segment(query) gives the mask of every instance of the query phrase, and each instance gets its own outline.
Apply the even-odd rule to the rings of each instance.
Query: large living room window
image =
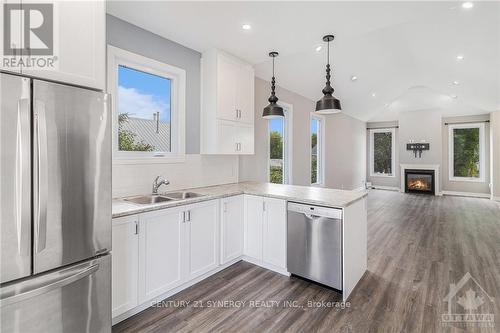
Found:
[[[108,88],[112,95],[113,118],[114,122],[113,149],[115,161],[144,159],[158,159],[163,160],[184,155],[185,70],[150,59],[109,45],[108,50]]]
[[[394,177],[395,173],[395,129],[370,129],[370,172],[371,176]]]
[[[459,124],[449,125],[449,177],[451,181],[469,181],[484,182],[484,153],[484,146],[485,142],[484,135],[484,123],[478,123],[476,124]]]

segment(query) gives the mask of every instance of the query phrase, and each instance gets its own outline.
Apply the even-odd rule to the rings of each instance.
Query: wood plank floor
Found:
[[[308,306],[309,301],[341,302],[340,295],[333,290],[296,278],[288,278],[245,262],[238,263],[166,300],[171,301],[191,301],[188,307],[165,303],[164,307],[150,308],[114,326],[112,332],[481,332],[500,332],[500,205],[491,200],[448,196],[440,197],[406,194],[388,191],[372,190],[369,195],[368,242],[368,270],[350,297],[350,307],[345,309],[320,306]],[[443,301],[452,283],[457,283],[468,271],[491,297],[492,301],[486,298],[481,308],[483,313],[494,313],[495,327],[465,327],[459,324],[443,326],[440,315],[447,312],[447,303]],[[233,306],[227,303],[215,304],[211,301],[246,301],[245,306]],[[257,305],[256,301],[268,301]],[[271,301],[280,302],[277,307]],[[204,307],[195,307],[203,303]]]

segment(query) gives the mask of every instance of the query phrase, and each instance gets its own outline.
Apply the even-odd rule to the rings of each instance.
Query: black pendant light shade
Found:
[[[269,56],[273,58],[273,74],[271,84],[271,94],[268,100],[270,104],[266,106],[263,110],[263,115],[262,113],[263,118],[268,119],[270,119],[280,117],[284,117],[284,112],[282,107],[281,107],[277,104],[278,100],[278,98],[275,94],[275,88],[274,65],[274,58],[278,56],[278,52],[271,52],[270,51]]]
[[[327,35],[323,37],[323,41],[328,43],[327,55],[326,76],[326,84],[322,91],[324,95],[316,104],[316,113],[323,114],[330,114],[337,113],[341,112],[341,105],[339,100],[333,96],[334,89],[331,85],[330,81],[331,75],[330,76],[331,68],[330,70],[329,51],[329,43],[334,40],[334,35]]]

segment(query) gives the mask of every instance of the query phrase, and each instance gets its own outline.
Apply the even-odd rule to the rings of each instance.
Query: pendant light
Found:
[[[327,55],[326,76],[326,85],[322,91],[324,95],[316,104],[316,113],[321,114],[332,114],[341,112],[341,105],[339,100],[332,95],[334,90],[330,83],[330,77],[331,79],[330,70],[330,59],[329,52],[330,50],[329,45],[332,40],[333,42],[334,36],[332,35],[327,35],[323,37],[323,41],[328,43]]]
[[[277,106],[278,99],[275,94],[275,85],[274,66],[274,62],[276,56],[277,58],[278,54],[279,53],[274,51],[269,53],[269,56],[273,58],[273,74],[271,84],[271,94],[268,100],[270,104],[263,109],[263,112],[262,117],[266,119],[270,119],[280,117],[284,117],[284,113],[283,108],[278,105]]]

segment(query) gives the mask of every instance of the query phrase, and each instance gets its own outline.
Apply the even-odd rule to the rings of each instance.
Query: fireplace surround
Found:
[[[434,195],[435,193],[435,174],[434,170],[412,169],[405,169],[405,175],[404,179],[405,185],[405,192],[429,194]]]
[[[425,164],[421,163],[415,164],[402,164],[401,162],[400,167],[400,192],[405,193],[406,191],[406,185],[405,178],[406,180],[405,170],[415,170],[419,171],[424,170],[429,170],[434,171],[434,187],[433,191],[434,195],[438,196],[442,195],[440,188],[440,164]]]

